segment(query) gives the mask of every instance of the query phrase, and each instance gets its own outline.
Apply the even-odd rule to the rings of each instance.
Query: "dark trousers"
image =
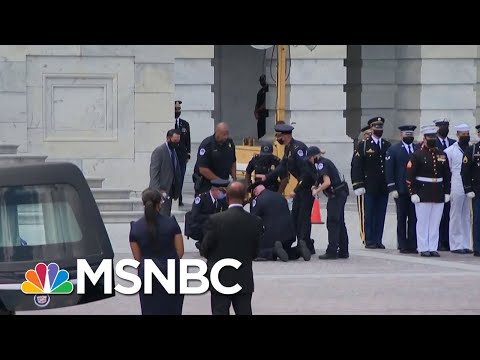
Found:
[[[258,139],[262,138],[266,133],[266,117],[259,117],[257,120],[257,131]]]
[[[211,291],[211,305],[212,315],[230,315],[230,306],[233,305],[233,308],[236,315],[252,315],[252,309],[251,305],[252,293],[239,293],[231,295],[224,295],[214,291]]]
[[[341,255],[348,255],[348,244],[349,242],[347,230],[345,223],[345,205],[347,198],[347,192],[341,191],[333,197],[329,197],[327,203],[327,219],[328,241],[328,246],[326,252],[327,254],[337,256],[337,253]]]
[[[364,211],[365,217],[364,221],[365,227],[365,245],[381,245],[382,243],[385,219],[388,201],[388,194],[373,194],[365,193],[364,202]]]
[[[450,206],[451,208],[450,202],[444,204],[444,207],[441,221],[439,231],[439,238],[438,249],[441,249],[450,250],[449,241],[449,230],[450,210]]]
[[[480,252],[480,200],[479,196],[480,194],[476,194],[476,196],[472,199],[473,221],[473,251],[476,252]]]
[[[313,244],[311,240],[311,218],[312,210],[314,202],[314,198],[311,193],[311,189],[299,191],[296,195],[293,200],[292,209],[292,214],[293,220],[297,235],[297,241],[304,240],[309,249],[313,250]]]
[[[395,199],[396,204],[397,222],[397,238],[399,250],[417,250],[416,228],[416,224],[415,205],[411,201],[409,194],[399,194],[399,198]]]
[[[180,165],[181,174],[180,181],[180,191],[179,200],[178,198],[179,203],[182,203],[182,193],[184,182],[185,175],[186,171],[187,162],[185,161],[186,162],[181,161],[179,165]]]
[[[295,238],[289,240],[288,241],[282,242],[282,246],[285,251],[287,252],[289,259],[290,260],[296,260],[300,258],[300,252],[299,252],[297,247],[292,248],[292,244],[295,242]],[[263,258],[267,260],[273,261],[277,259],[277,257],[275,253],[274,247],[270,247],[268,248],[264,248],[259,250],[258,258]]]

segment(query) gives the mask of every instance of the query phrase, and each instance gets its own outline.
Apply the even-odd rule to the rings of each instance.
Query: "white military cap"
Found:
[[[433,122],[436,126],[449,125],[449,119],[447,118],[440,118],[433,121]]]
[[[437,127],[433,125],[425,125],[421,127],[421,133],[424,135],[435,135],[437,132]]]
[[[456,131],[458,132],[462,132],[469,131],[470,129],[469,125],[465,124],[460,124],[456,126],[455,127]]]

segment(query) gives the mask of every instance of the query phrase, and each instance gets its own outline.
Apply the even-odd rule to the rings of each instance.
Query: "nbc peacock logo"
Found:
[[[60,270],[59,266],[55,263],[51,263],[47,266],[45,263],[40,263],[35,266],[35,270],[30,269],[25,274],[26,281],[22,282],[21,289],[24,294],[35,295],[34,300],[35,304],[40,307],[44,307],[48,305],[50,301],[50,295],[67,295],[73,292],[74,288],[72,282],[69,281],[69,273],[65,270]]]

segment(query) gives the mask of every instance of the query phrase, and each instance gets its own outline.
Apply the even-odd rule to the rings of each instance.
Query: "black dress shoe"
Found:
[[[423,257],[430,257],[431,255],[431,253],[427,251],[423,252],[420,252],[420,255]]]
[[[464,249],[466,255],[467,254],[473,254],[473,251],[469,249]]]
[[[321,260],[337,259],[337,255],[326,253],[317,257]]]
[[[452,250],[451,253],[460,254],[465,254],[465,250],[463,249],[458,249],[456,250]]]
[[[438,251],[450,251],[449,247],[445,246],[439,246],[438,249]]]
[[[473,254],[474,256],[479,257],[480,257],[480,251],[474,251]]]
[[[276,241],[274,245],[274,253],[281,261],[286,262],[288,261],[288,257],[289,258],[287,253],[283,247],[281,242],[280,241]]]
[[[364,246],[366,247],[364,248],[371,249],[377,249],[377,245],[375,244],[369,244]]]
[[[377,244],[376,247],[380,249],[385,249],[385,246],[382,244]]]
[[[401,249],[399,252],[402,254],[410,254],[410,250],[405,249]]]
[[[338,253],[337,257],[340,259],[347,259],[349,258],[349,254],[347,253]]]
[[[298,246],[299,255],[306,261],[309,261],[311,258],[312,253],[306,244],[305,241],[301,240],[300,239]]]
[[[436,251],[432,251],[434,252],[430,252],[430,255],[433,257],[440,257],[440,254]]]
[[[409,251],[409,253],[414,254],[418,254],[418,251],[415,249],[411,249],[407,251]]]

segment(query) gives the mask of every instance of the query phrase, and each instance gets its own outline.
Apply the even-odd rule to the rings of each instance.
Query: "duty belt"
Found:
[[[443,178],[434,178],[422,177],[418,176],[417,178],[416,176],[416,180],[423,182],[435,183],[442,182],[443,182]]]

